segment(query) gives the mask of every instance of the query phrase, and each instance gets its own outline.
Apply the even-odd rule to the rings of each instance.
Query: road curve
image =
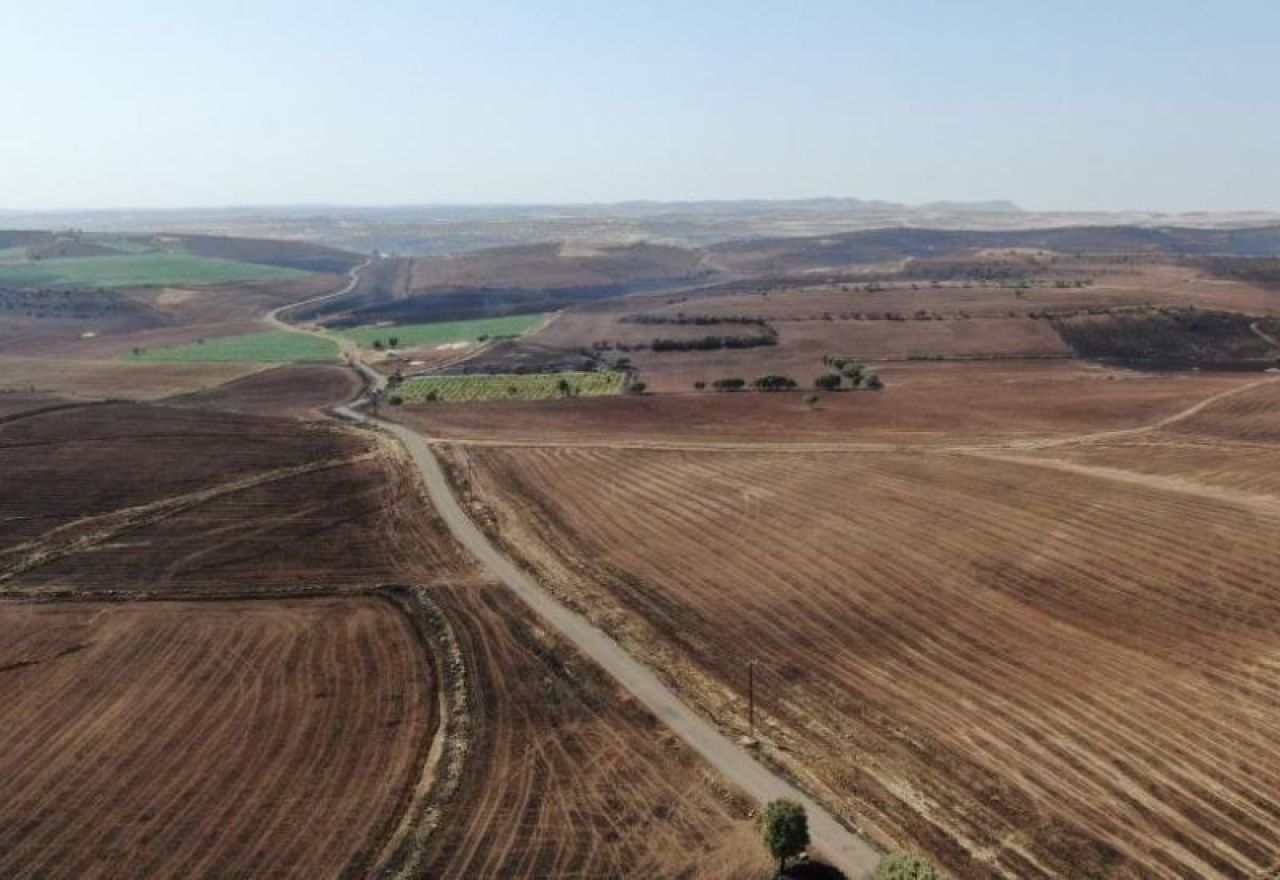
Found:
[[[344,418],[383,429],[400,440],[410,454],[434,506],[456,539],[493,575],[549,625],[608,672],[622,686],[728,780],[761,804],[782,797],[800,802],[806,809],[814,850],[853,880],[872,877],[881,856],[870,844],[841,825],[827,810],[763,765],[690,708],[645,665],[631,656],[603,631],[555,599],[495,547],[458,503],[439,463],[423,436],[403,426],[372,418],[347,406],[335,411]]]

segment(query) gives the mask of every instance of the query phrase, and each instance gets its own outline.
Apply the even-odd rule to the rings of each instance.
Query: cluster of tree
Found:
[[[654,339],[650,345],[651,350],[655,352],[684,351],[705,351],[727,349],[744,349],[777,345],[776,335],[768,334],[753,336],[709,336],[687,339]]]
[[[399,343],[399,338],[395,336],[390,336],[385,345],[382,339],[379,338],[372,341],[372,346],[373,348],[380,351],[386,348],[396,349]]]
[[[772,346],[777,344],[776,332],[770,330],[767,334],[748,336],[708,336],[685,339],[657,338],[648,343],[629,343],[601,340],[592,343],[590,349],[583,350],[593,357],[599,357],[602,352],[614,350],[622,352],[642,351],[647,349],[657,352],[682,351],[703,351],[727,349],[744,349],[765,346]]]
[[[879,391],[884,387],[884,383],[875,371],[866,365],[849,358],[827,355],[822,359],[829,372],[815,380],[815,386],[821,390],[838,390],[846,378],[853,389],[862,388]]]
[[[636,314],[623,316],[619,322],[647,325],[708,325],[731,324],[766,326],[766,322],[763,318],[747,316],[686,315],[681,312],[674,315],[650,314]]]

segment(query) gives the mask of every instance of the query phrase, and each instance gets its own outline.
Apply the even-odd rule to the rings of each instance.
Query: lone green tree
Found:
[[[764,814],[763,831],[764,843],[770,854],[779,861],[779,871],[785,870],[787,861],[803,852],[809,845],[810,839],[806,814],[802,805],[791,800],[779,799],[769,803]]]

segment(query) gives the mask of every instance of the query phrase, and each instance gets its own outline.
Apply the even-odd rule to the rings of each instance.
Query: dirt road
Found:
[[[372,419],[346,406],[337,410],[341,416],[365,424],[374,424],[398,438],[409,452],[423,480],[432,503],[456,539],[474,555],[490,573],[510,589],[548,624],[604,669],[723,776],[761,804],[777,798],[791,798],[806,807],[815,850],[853,879],[871,877],[879,860],[879,853],[868,843],[838,823],[832,815],[786,781],[772,773],[683,702],[644,665],[625,652],[612,638],[545,592],[531,577],[513,564],[486,537],[457,502],[435,456],[422,436],[400,425]]]
[[[320,337],[335,342],[349,364],[358,369],[367,376],[377,376],[376,372],[364,366],[360,361],[358,344],[348,338],[313,327],[290,324],[279,316],[288,311],[338,298],[352,291],[359,282],[360,272],[372,263],[374,258],[370,257],[347,273],[348,281],[344,286],[335,291],[277,307],[268,312],[263,318],[266,322],[281,331],[307,334]],[[375,388],[382,385],[375,382]]]

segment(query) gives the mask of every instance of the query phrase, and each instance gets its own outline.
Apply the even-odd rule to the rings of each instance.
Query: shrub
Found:
[[[864,373],[863,382],[864,387],[874,391],[882,390],[884,383],[875,372]]]
[[[694,389],[700,391],[706,388],[706,381],[696,381],[693,385]]]
[[[797,383],[792,379],[786,376],[778,374],[771,374],[757,378],[753,383],[754,387],[762,391],[781,391],[793,389],[797,387]]]
[[[927,860],[904,853],[895,853],[887,856],[880,861],[875,876],[877,880],[941,880],[941,875],[937,868]]]
[[[393,406],[398,406],[402,405],[404,401],[402,396],[398,395],[392,395],[388,398],[388,402]]]
[[[435,402],[439,400],[439,395],[437,391],[433,389],[434,390],[429,391],[425,397],[426,402]]]
[[[714,389],[718,391],[738,391],[745,387],[746,383],[742,378],[723,378],[713,382]]]
[[[648,386],[643,382],[635,382],[628,388],[629,392],[633,394],[643,394]]]
[[[838,373],[827,373],[817,378],[814,383],[815,387],[820,390],[829,391],[834,391],[840,388],[842,381],[842,376]]]

